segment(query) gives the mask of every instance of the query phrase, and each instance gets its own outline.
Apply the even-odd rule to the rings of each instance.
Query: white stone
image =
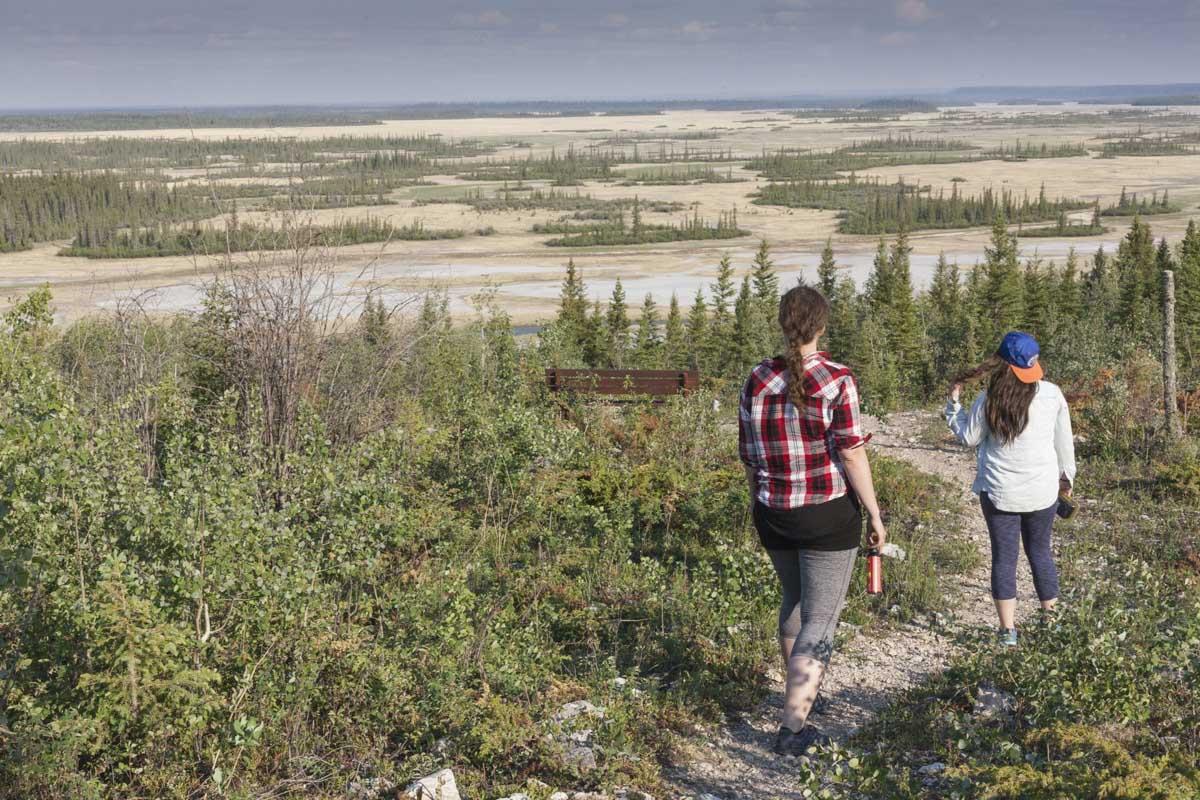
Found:
[[[553,718],[556,722],[562,723],[570,721],[582,715],[592,716],[601,719],[605,718],[605,711],[603,707],[596,706],[587,700],[577,700],[563,705],[555,714]]]
[[[451,769],[443,769],[435,773],[420,779],[407,787],[405,791],[405,796],[414,800],[461,800],[455,777]]]
[[[1012,712],[1015,700],[1012,695],[997,688],[988,682],[979,686],[976,695],[974,706],[974,715],[979,717],[990,718],[1007,716]]]
[[[917,772],[922,775],[935,775],[941,773],[946,769],[946,765],[941,762],[934,762],[923,766],[918,769]]]

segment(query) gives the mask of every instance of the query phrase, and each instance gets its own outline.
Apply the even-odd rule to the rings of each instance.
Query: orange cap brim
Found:
[[[1030,368],[1021,368],[1011,365],[1009,366],[1021,382],[1028,383],[1035,383],[1043,378],[1044,372],[1040,362],[1035,362]]]

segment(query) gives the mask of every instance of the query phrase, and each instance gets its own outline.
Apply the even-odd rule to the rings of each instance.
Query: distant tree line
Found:
[[[997,192],[988,187],[978,195],[961,195],[955,183],[948,196],[943,189],[935,195],[928,188],[899,181],[890,185],[876,180],[860,180],[852,176],[840,181],[802,180],[768,184],[761,189],[753,202],[757,204],[836,210],[840,211],[838,229],[840,233],[857,234],[893,233],[904,230],[960,228],[987,225],[999,214],[1010,220],[1023,223],[1056,220],[1064,212],[1088,207],[1084,201],[1064,199],[1049,200],[1043,186],[1036,200],[1025,195],[1019,198],[1007,189]]]
[[[335,136],[309,139],[287,138],[224,138],[220,139],[100,137],[61,140],[19,139],[0,142],[0,171],[30,170],[121,169],[145,169],[229,166],[251,167],[266,164],[337,164],[349,157],[363,157],[378,153],[405,154],[429,159],[480,156],[494,152],[494,148],[475,140],[456,140],[434,135],[420,136]]]
[[[894,138],[890,137],[869,139],[829,151],[801,151],[784,149],[763,154],[748,161],[746,167],[772,180],[819,179],[839,179],[850,173],[892,166],[961,163],[994,160],[1016,161],[1039,158],[1059,158],[1085,156],[1088,150],[1081,144],[1034,144],[1018,140],[1015,145],[1002,144],[994,148],[984,150],[960,140]]]
[[[0,252],[27,249],[36,242],[69,237],[83,225],[105,228],[122,224],[145,225],[199,218],[213,214],[213,205],[202,198],[182,194],[160,184],[129,181],[111,173],[97,174],[59,174],[12,176],[0,175]]]
[[[1177,205],[1171,203],[1169,197],[1169,190],[1164,189],[1161,196],[1155,190],[1148,199],[1144,195],[1139,199],[1137,192],[1128,193],[1126,187],[1122,187],[1121,195],[1116,203],[1104,208],[1099,212],[1103,216],[1132,216],[1137,215],[1146,216],[1178,212],[1182,209]]]
[[[1003,216],[996,216],[983,261],[964,271],[941,255],[927,290],[917,292],[912,282],[908,236],[903,231],[889,243],[881,239],[869,277],[861,289],[839,270],[831,243],[826,243],[813,284],[830,300],[832,312],[823,348],[855,369],[867,407],[882,413],[941,392],[949,378],[992,353],[1005,331],[1027,330],[1042,343],[1044,358],[1058,374],[1089,382],[1097,377],[1087,371],[1137,347],[1157,352],[1161,327],[1161,272],[1170,268],[1176,273],[1177,337],[1186,386],[1200,379],[1200,226],[1192,220],[1181,242],[1154,241],[1149,225],[1137,217],[1114,254],[1101,248],[1085,262],[1072,250],[1063,264],[1019,257],[1018,240]],[[595,367],[696,368],[707,376],[739,381],[757,360],[782,352],[776,319],[780,287],[767,242],[762,243],[754,260],[740,278],[728,256],[721,259],[713,283],[697,292],[686,314],[673,293],[664,318],[651,295],[646,295],[636,322],[619,279],[606,305],[590,297],[575,261],[568,262],[557,318],[543,335],[562,365],[581,364]]]
[[[677,225],[645,223],[642,219],[640,204],[635,200],[631,210],[631,217],[628,224],[622,211],[615,220],[591,224],[577,224],[566,222],[547,223],[534,225],[532,233],[559,233],[565,235],[545,241],[546,246],[567,247],[611,246],[694,240],[730,239],[748,236],[750,232],[738,227],[736,210],[720,214],[715,225],[699,217],[698,213]]]
[[[226,226],[200,225],[180,228],[162,224],[156,226],[107,230],[84,228],[59,255],[99,259],[213,255],[249,251],[266,251],[318,246],[341,246],[403,240],[410,241],[462,238],[465,232],[456,229],[438,230],[427,229],[418,221],[401,227],[377,218],[346,220],[330,225],[309,224],[272,226],[240,222],[234,213]]]

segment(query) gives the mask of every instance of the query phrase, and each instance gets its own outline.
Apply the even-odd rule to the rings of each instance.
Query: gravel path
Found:
[[[869,419],[873,450],[903,460],[925,472],[942,477],[959,489],[961,502],[948,512],[961,516],[961,527],[983,554],[980,566],[968,574],[950,577],[945,583],[954,612],[938,619],[918,620],[892,629],[879,636],[859,635],[836,651],[821,691],[832,702],[828,713],[812,721],[838,741],[844,741],[891,702],[900,693],[943,669],[956,650],[956,633],[996,625],[989,589],[988,538],[976,497],[969,490],[974,474],[974,453],[952,443],[948,435],[931,435],[939,420],[932,412],[908,412],[891,416],[885,423]],[[680,796],[712,795],[719,798],[786,799],[801,797],[793,776],[796,762],[776,756],[771,749],[782,703],[782,672],[772,670],[773,690],[760,707],[713,730],[699,733],[685,745],[685,755],[668,774]],[[1027,614],[1037,605],[1028,568],[1022,558],[1018,574],[1019,608]]]

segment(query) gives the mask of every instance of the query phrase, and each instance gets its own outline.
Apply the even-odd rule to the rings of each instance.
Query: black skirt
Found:
[[[862,513],[857,499],[851,491],[844,495],[824,503],[783,510],[769,507],[756,500],[753,510],[753,521],[761,543],[767,550],[788,550],[805,549],[833,551],[851,549],[860,545],[862,534]]]

